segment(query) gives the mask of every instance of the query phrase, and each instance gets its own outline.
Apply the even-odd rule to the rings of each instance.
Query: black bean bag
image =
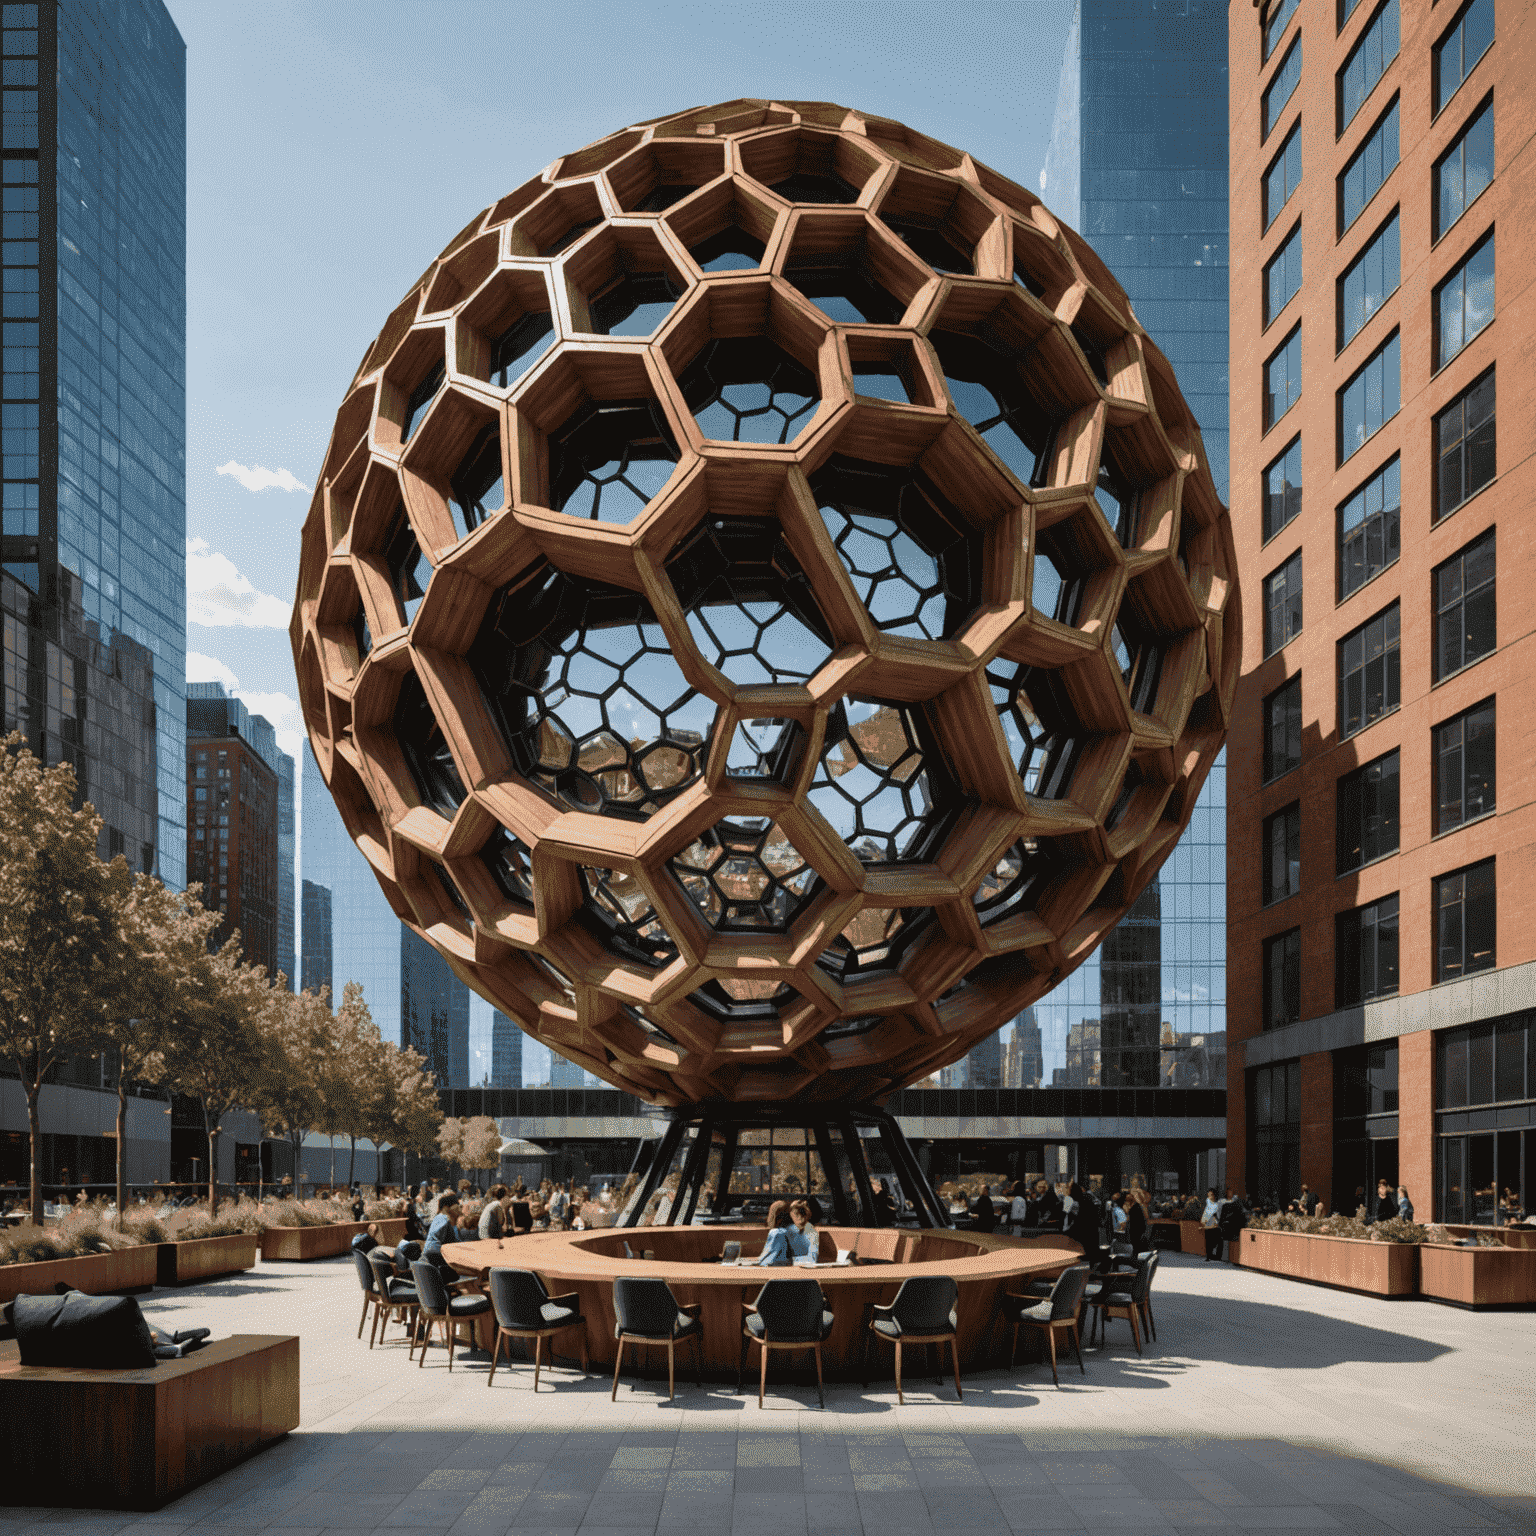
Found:
[[[128,1369],[154,1365],[156,1357],[152,1333],[134,1297],[89,1296],[73,1291],[61,1296],[17,1296],[12,1308],[12,1321],[23,1365]]]

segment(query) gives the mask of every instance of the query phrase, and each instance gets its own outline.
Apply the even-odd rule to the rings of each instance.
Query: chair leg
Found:
[[[1083,1358],[1079,1323],[1075,1318],[1072,1323],[1072,1332],[1081,1374],[1086,1375]]]
[[[453,1368],[456,1343],[459,1335],[459,1324],[451,1316],[445,1320],[444,1326],[447,1339],[449,1357],[448,1366],[450,1373]]]
[[[1059,1389],[1059,1378],[1057,1370],[1057,1355],[1055,1337],[1055,1329],[1047,1326],[1046,1330],[1049,1345],[1053,1378],[1053,1382]]]
[[[1134,1305],[1127,1309],[1128,1317],[1132,1330],[1138,1356],[1142,1354],[1140,1331],[1138,1323],[1137,1309]]]
[[[818,1394],[820,1407],[824,1410],[825,1406],[824,1385],[822,1363],[821,1346],[819,1342],[814,1346],[814,1353],[817,1377]]]
[[[534,1390],[537,1394],[539,1386],[542,1358],[543,1335],[535,1335],[535,1369]]]
[[[373,1298],[371,1293],[365,1292],[363,1302],[362,1311],[356,1337],[360,1340],[364,1323],[367,1319],[369,1306]],[[372,1347],[372,1335],[370,1335],[370,1347]]]
[[[1146,1321],[1149,1326],[1152,1340],[1155,1341],[1157,1337],[1157,1333],[1155,1325],[1155,1317],[1151,1307],[1150,1296],[1144,1303],[1144,1308]]]
[[[588,1339],[584,1321],[581,1325],[580,1346],[580,1358],[581,1366],[584,1376],[589,1374]]]
[[[675,1395],[675,1341],[669,1338],[667,1343],[668,1361],[668,1381],[669,1385],[668,1402],[672,1401]]]
[[[904,1398],[902,1388],[902,1344],[899,1338],[895,1342],[895,1378],[898,1394],[898,1405],[904,1405]]]
[[[611,1397],[611,1401],[616,1401],[616,1394],[622,1362],[623,1349],[625,1340],[622,1334],[617,1342],[616,1353],[616,1358]]]
[[[738,1374],[736,1386],[736,1395],[740,1394],[742,1390],[746,1363],[750,1345],[750,1340],[743,1325],[742,1336],[740,1343],[738,1363]]]
[[[760,1375],[759,1408],[763,1409],[766,1386],[766,1375],[769,1352],[766,1342],[760,1342]]]
[[[702,1328],[694,1337],[696,1360],[696,1386],[702,1391]]]
[[[498,1327],[494,1342],[490,1370],[487,1381],[488,1388],[493,1380],[504,1336],[503,1331]]]
[[[957,1395],[957,1400],[961,1400],[963,1396],[958,1366],[957,1341],[955,1336],[951,1335],[949,1341],[951,1351],[953,1371]],[[942,1363],[942,1350],[940,1350],[940,1363]]]

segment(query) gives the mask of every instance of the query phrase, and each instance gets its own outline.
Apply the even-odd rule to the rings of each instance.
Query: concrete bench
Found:
[[[22,1366],[16,1341],[0,1342],[0,1505],[156,1510],[296,1429],[299,1422],[299,1339],[295,1336],[247,1335],[216,1341],[180,1360],[162,1360],[152,1368],[120,1370]]]

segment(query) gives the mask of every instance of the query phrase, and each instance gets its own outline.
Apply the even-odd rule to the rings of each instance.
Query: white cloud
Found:
[[[287,628],[291,613],[291,605],[274,596],[260,592],[227,557],[212,550],[205,539],[197,538],[187,540],[188,623],[211,627]]]
[[[234,477],[248,492],[259,492],[272,487],[283,491],[311,493],[313,488],[304,484],[285,468],[274,471],[258,465],[248,467],[232,459],[216,468],[217,475]]]
[[[291,756],[297,757],[304,742],[304,727],[298,702],[282,691],[254,691],[240,688],[237,676],[229,666],[217,658],[195,651],[188,651],[186,660],[187,682],[219,682],[231,696],[240,699],[252,713],[263,716],[274,728],[279,748]]]
[[[188,683],[199,682],[219,682],[231,693],[238,688],[238,679],[230,668],[216,658],[194,651],[188,651],[186,657],[186,671]]]

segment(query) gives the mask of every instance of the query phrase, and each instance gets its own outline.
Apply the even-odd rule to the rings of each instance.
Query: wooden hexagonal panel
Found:
[[[1077,967],[1152,879],[1184,827],[1226,731],[1241,635],[1229,520],[1172,372],[1087,244],[1007,178],[900,124],[823,103],[732,102],[625,129],[558,161],[469,224],[389,316],[341,406],[309,522],[292,633],[304,711],[321,769],[394,908],[488,998],[560,1053],[650,1102],[876,1099],[958,1057]]]

